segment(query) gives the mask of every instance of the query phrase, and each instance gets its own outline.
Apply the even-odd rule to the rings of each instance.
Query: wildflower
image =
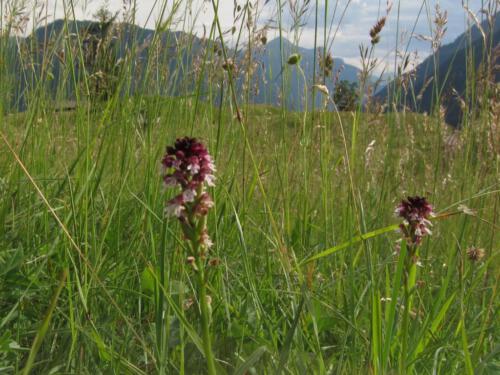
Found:
[[[428,220],[434,215],[433,208],[424,197],[414,196],[416,197],[408,197],[401,202],[395,209],[395,214],[404,219],[403,223],[399,226],[401,231],[410,245],[419,245],[424,236],[433,234],[429,228],[433,224]]]
[[[195,235],[198,241],[205,250],[211,247],[212,243],[204,227],[198,227],[197,220],[208,214],[209,209],[213,207],[214,203],[211,197],[205,190],[205,186],[214,186],[215,180],[214,173],[216,169],[213,161],[205,146],[195,138],[184,137],[176,140],[174,146],[168,147],[165,155],[162,160],[162,164],[166,172],[163,178],[165,186],[170,188],[178,186],[182,190],[180,194],[168,201],[165,210],[167,216],[177,217],[181,222],[184,233],[187,238],[191,238]]]
[[[162,162],[164,169],[171,172],[164,175],[163,179],[166,186],[171,187],[178,185],[183,189],[184,202],[192,202],[197,195],[201,195],[203,184],[207,184],[209,186],[213,186],[215,179],[213,174],[215,171],[215,166],[212,159],[204,145],[194,138],[185,137],[178,139],[173,147],[168,147]]]
[[[432,206],[424,197],[414,196],[402,200],[395,210],[395,214],[404,220],[399,227],[403,236],[402,240],[406,243],[406,254],[404,259],[403,278],[404,297],[402,307],[402,322],[403,332],[408,333],[409,318],[415,319],[421,317],[421,312],[417,310],[412,309],[411,291],[416,287],[423,287],[424,285],[415,279],[418,272],[418,268],[421,264],[418,254],[418,248],[424,236],[432,234],[429,228],[431,225],[429,219],[434,215]],[[404,334],[402,338],[402,361],[399,373],[405,373],[405,364],[408,335]]]
[[[196,194],[197,193],[193,190],[191,189],[187,189],[183,192],[182,197],[185,203],[186,202],[193,202],[195,198]]]
[[[207,229],[203,230],[200,236],[200,244],[204,249],[208,249],[213,246],[213,243],[210,238],[206,230]]]
[[[206,193],[202,193],[198,200],[197,204],[195,208],[194,213],[198,216],[204,216],[208,213],[209,209],[213,207],[214,204],[209,194],[205,192]]]
[[[206,216],[215,203],[205,189],[209,186],[215,186],[215,166],[212,159],[205,146],[195,138],[184,137],[176,140],[173,146],[168,147],[162,161],[164,171],[163,180],[166,187],[173,188],[180,188],[181,193],[169,200],[165,208],[166,215],[178,217],[185,239],[188,243],[188,255],[186,261],[197,275],[198,300],[203,336],[203,344],[204,354],[207,361],[207,374],[216,375],[214,358],[211,347],[210,328],[210,321],[212,312],[211,299],[207,294],[208,273],[207,260],[207,252],[214,245],[208,233]],[[189,309],[194,302],[191,298],[183,302],[183,309]]]
[[[168,202],[165,210],[167,216],[174,216],[179,218],[183,215],[183,211],[185,211],[183,195],[179,195],[169,201]]]
[[[177,179],[173,176],[169,176],[164,178],[164,183],[166,187],[174,187],[177,183]]]
[[[467,249],[467,255],[470,261],[475,262],[481,261],[484,257],[485,256],[485,252],[484,249],[478,248],[474,246],[473,246]]]

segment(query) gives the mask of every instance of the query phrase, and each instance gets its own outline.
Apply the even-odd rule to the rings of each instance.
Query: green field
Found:
[[[235,28],[224,33],[216,15],[205,44],[178,38],[176,68],[163,48],[162,34],[188,18],[188,6],[177,0],[152,35],[147,63],[140,65],[134,52],[143,46],[132,44],[120,60],[113,51],[113,33],[87,43],[67,27],[72,21],[59,22],[61,33],[42,47],[31,39],[14,38],[21,11],[0,17],[0,374],[379,374],[500,374],[500,101],[500,84],[475,71],[472,49],[466,49],[466,87],[462,104],[464,117],[455,129],[445,123],[440,86],[431,89],[435,109],[428,114],[412,112],[408,103],[415,98],[404,57],[398,55],[393,102],[377,109],[372,103],[375,51],[385,19],[367,40],[360,82],[352,110],[338,110],[335,94],[316,84],[334,78],[315,60],[313,83],[308,81],[297,56],[280,54],[283,70],[272,83],[280,93],[280,105],[253,104],[252,76],[257,70],[251,52],[238,54],[223,43],[229,32],[242,39],[240,46],[267,42],[256,28],[244,42],[252,7],[247,4],[248,15],[235,17]],[[167,202],[180,191],[164,187],[162,161],[167,147],[183,136],[195,137],[206,145],[217,168],[215,186],[206,188],[215,203],[190,233],[183,222],[165,214]],[[403,198],[423,195],[434,208],[431,232],[420,243],[398,230],[403,219],[394,213]],[[188,256],[204,247],[196,242],[205,228],[215,245],[194,260]],[[286,93],[294,93],[305,111],[292,111],[287,104]],[[323,89],[325,105],[312,109],[311,98]],[[290,8],[299,15],[293,33],[297,43],[304,12]],[[425,0],[429,23],[439,31],[439,11],[434,22]],[[312,15],[312,1],[297,1],[304,5]]]
[[[215,245],[211,251],[222,263],[210,272],[208,289],[212,298],[211,343],[221,371],[244,373],[365,373],[397,369],[402,339],[401,302],[391,303],[402,293],[397,282],[395,244],[399,233],[391,231],[354,244],[307,264],[306,258],[365,233],[400,222],[393,214],[396,204],[407,195],[424,194],[439,213],[458,213],[434,222],[433,235],[425,238],[421,249],[408,334],[407,366],[417,373],[465,373],[473,368],[483,374],[498,370],[498,315],[499,154],[488,148],[487,130],[479,126],[455,133],[432,118],[417,114],[359,115],[315,112],[314,119],[268,107],[248,107],[242,127],[228,111],[190,101],[153,99],[139,103],[132,99],[125,103],[118,101],[97,112],[87,105],[68,113],[38,111],[6,116],[2,132],[0,217],[3,229],[1,240],[1,363],[7,373],[22,369],[31,350],[37,349],[33,364],[36,373],[134,373],[204,373],[204,359],[193,338],[199,336],[196,304],[183,311],[182,305],[195,296],[192,271],[185,262],[185,245],[176,221],[163,218],[164,204],[173,192],[162,189],[160,162],[166,146],[182,135],[195,135],[206,142],[218,168],[216,186],[210,190],[216,203],[207,220]],[[485,249],[485,257],[476,263],[468,260],[467,249],[473,246]],[[154,287],[164,273],[163,298],[155,297]],[[474,210],[470,216],[459,204]],[[162,222],[167,229],[162,240]]]

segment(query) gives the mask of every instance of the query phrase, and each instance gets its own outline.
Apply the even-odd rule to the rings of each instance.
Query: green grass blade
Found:
[[[289,329],[286,336],[283,347],[280,353],[280,359],[278,367],[276,374],[281,374],[288,360],[289,355],[291,350],[293,339],[299,323],[303,307],[305,302],[305,298],[303,296],[296,311],[296,314],[290,328]]]
[[[66,267],[62,272],[60,278],[59,283],[56,289],[53,294],[49,307],[47,311],[44,319],[39,329],[38,330],[34,340],[25,366],[21,373],[24,375],[28,375],[31,371],[33,367],[36,356],[48,331],[50,322],[52,318],[53,313],[56,307],[58,299],[66,280],[68,274],[68,270]]]
[[[416,351],[413,357],[417,357],[425,348],[428,344],[431,338],[434,336],[447,313],[448,310],[455,298],[456,294],[454,292],[444,304],[437,315],[432,322],[428,332],[419,342]]]
[[[380,367],[381,363],[380,358],[382,346],[381,325],[381,307],[380,294],[378,290],[372,293],[372,320],[371,324],[372,328],[372,338],[371,342],[372,346],[371,350],[372,354],[372,360],[373,374],[376,375],[380,373]]]
[[[396,322],[396,309],[400,290],[402,286],[402,278],[406,255],[407,253],[406,243],[402,241],[396,271],[393,278],[391,298],[390,304],[386,316],[385,327],[386,331],[384,340],[384,344],[382,356],[382,368],[384,372],[389,361],[391,345]]]
[[[158,275],[157,275],[154,270],[150,265],[149,269],[150,273],[155,279],[157,284],[160,288],[162,292],[165,299],[174,312],[175,315],[183,325],[187,333],[196,347],[204,357],[204,352],[202,340],[193,327],[186,318],[181,309],[175,302],[171,297],[170,293],[166,289],[160,282]]]
[[[357,243],[383,234],[397,230],[399,228],[399,224],[395,224],[382,228],[360,235],[356,236],[349,240],[345,242],[325,250],[300,262],[300,266],[308,263],[325,257],[335,253]]]
[[[266,346],[260,346],[249,356],[247,360],[243,363],[235,370],[234,375],[243,375],[247,374],[249,370],[253,367],[268,350]]]
[[[474,375],[474,371],[472,363],[471,358],[470,352],[468,346],[468,340],[463,315],[460,322],[461,337],[463,354],[464,356],[465,367],[467,375]]]

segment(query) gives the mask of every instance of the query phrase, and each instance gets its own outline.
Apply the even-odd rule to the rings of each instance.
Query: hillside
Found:
[[[476,25],[458,37],[451,43],[442,46],[432,55],[427,58],[409,75],[413,76],[412,81],[412,89],[407,92],[403,92],[400,102],[414,111],[431,113],[435,109],[436,93],[439,93],[440,101],[446,110],[445,115],[446,122],[456,127],[460,126],[463,116],[461,112],[459,100],[454,93],[458,93],[460,99],[466,100],[467,71],[469,58],[476,72],[485,58],[487,51],[491,51],[492,60],[491,67],[498,65],[500,55],[494,51],[499,47],[500,37],[500,22],[495,22],[491,30],[486,20],[481,26],[487,36],[486,49],[479,29]],[[391,83],[377,93],[378,100],[385,101],[393,95],[395,84]],[[495,82],[499,81],[500,71],[496,70],[493,74]]]
[[[261,57],[260,69],[256,75],[256,81],[260,90],[254,98],[255,103],[279,105],[282,77],[285,81],[285,91],[289,94],[286,98],[286,107],[291,109],[298,110],[303,109],[304,91],[304,79],[299,71],[295,67],[286,65],[287,58],[293,53],[297,53],[301,56],[300,65],[303,71],[309,86],[312,86],[313,78],[315,57],[315,53],[314,49],[303,48],[295,45],[286,39],[282,39],[282,44],[285,66],[282,66],[280,52],[280,40],[277,38],[268,43],[265,47]],[[338,80],[346,80],[350,82],[358,82],[359,69],[351,65],[347,64],[340,58],[333,58],[333,75],[339,72]],[[322,49],[318,48],[316,59],[317,68],[316,75],[320,77],[319,58],[322,53]],[[332,93],[334,86],[334,77],[329,77],[326,81],[326,85]],[[316,99],[316,105],[321,104],[321,97],[318,92]]]
[[[206,100],[212,95],[212,101],[217,102],[219,97],[218,90],[208,84],[209,81],[224,79],[223,65],[224,61],[217,43],[207,41],[183,32],[164,31],[160,33],[130,24],[114,24],[106,31],[98,22],[86,21],[65,22],[58,20],[36,30],[29,37],[9,40],[5,76],[10,78],[3,99],[6,107],[15,110],[26,110],[29,100],[38,100],[42,90],[46,99],[57,101],[75,99],[77,91],[82,89],[95,77],[98,85],[111,84],[98,74],[110,70],[119,82],[121,94],[136,95],[157,95],[166,96],[191,95],[199,84],[203,85],[203,95]],[[252,74],[252,87],[249,102],[257,104],[280,105],[282,73],[286,81],[286,107],[295,110],[302,110],[304,102],[304,79],[296,68],[281,65],[280,46],[278,38],[252,52],[251,63],[257,67]],[[295,46],[283,38],[283,51],[284,61],[292,53],[298,53],[302,56],[301,63],[309,87],[313,82],[314,50]],[[237,91],[241,93],[246,80],[247,50],[236,51],[229,49],[228,54],[241,69],[235,70]],[[338,78],[356,82],[359,69],[344,63],[342,59],[334,59],[334,71],[341,70]],[[98,39],[111,35],[110,43],[105,50],[104,63],[96,64],[95,50],[99,45]],[[202,61],[206,61],[201,82],[198,74]],[[333,90],[333,79],[326,85]],[[321,100],[318,94],[317,103]]]
[[[150,95],[175,95],[182,91],[178,77],[185,67],[192,65],[193,55],[200,50],[201,44],[198,39],[182,32],[172,32],[168,31],[157,34],[151,30],[128,24],[114,24],[109,32],[109,41],[104,51],[105,55],[98,56],[102,60],[97,65],[94,48],[100,43],[99,38],[105,34],[98,22],[84,21],[65,22],[58,20],[45,26],[39,28],[26,38],[9,39],[3,54],[7,62],[5,76],[10,87],[3,92],[8,93],[8,97],[3,97],[7,108],[24,111],[30,101],[39,100],[41,91],[45,94],[43,99],[57,101],[75,99],[78,91],[85,91],[90,80],[104,81],[99,75],[102,70],[110,70],[120,84],[122,93]],[[151,65],[172,72],[168,77],[151,77]]]

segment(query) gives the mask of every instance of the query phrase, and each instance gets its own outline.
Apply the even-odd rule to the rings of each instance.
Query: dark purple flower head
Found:
[[[215,166],[209,153],[205,146],[195,138],[184,137],[176,140],[174,146],[167,147],[166,153],[162,160],[162,164],[169,173],[165,174],[164,181],[167,186],[171,186],[180,185],[182,189],[188,188],[192,190],[196,190],[205,183],[209,186],[214,186],[214,179]]]
[[[167,216],[175,216],[185,222],[188,215],[204,216],[213,205],[213,202],[208,193],[204,191],[205,185],[210,186],[214,186],[215,178],[213,174],[215,171],[215,166],[209,153],[205,146],[195,138],[184,137],[176,140],[174,146],[167,147],[167,151],[162,160],[162,164],[166,172],[163,178],[164,183],[166,187],[174,187],[179,186],[183,192],[167,202],[166,211]]]
[[[409,222],[416,221],[423,219],[427,219],[431,217],[433,213],[433,208],[428,202],[425,197],[414,196],[416,197],[407,197],[407,199],[403,199],[401,203],[397,206],[395,211],[398,216],[403,218]]]
[[[423,236],[432,234],[429,228],[432,224],[429,220],[434,214],[432,205],[423,197],[416,196],[414,197],[407,197],[407,199],[403,199],[401,203],[396,207],[395,212],[396,215],[404,219],[403,223],[399,226],[402,232],[410,243],[415,245],[419,245]]]

